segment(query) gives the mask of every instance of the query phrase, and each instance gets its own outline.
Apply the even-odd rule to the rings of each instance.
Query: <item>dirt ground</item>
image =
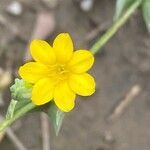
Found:
[[[58,137],[56,137],[52,127],[50,127],[50,133],[51,137],[50,142],[52,150],[142,150],[150,150],[150,144],[150,88],[150,39],[143,21],[141,12],[137,11],[129,20],[106,45],[103,49],[102,53],[96,55],[96,61],[94,67],[91,72],[96,78],[97,88],[96,92],[92,97],[78,98],[76,102],[76,108],[71,112],[67,114],[63,124],[63,126]],[[58,4],[56,6],[46,5],[44,0],[19,0],[23,7],[23,11],[21,15],[17,16],[13,16],[6,11],[7,6],[10,4],[11,0],[0,0],[0,43],[2,52],[0,55],[0,66],[5,69],[10,67],[13,71],[13,77],[17,76],[17,68],[23,63],[23,59],[26,52],[26,48],[35,30],[37,15],[44,12],[54,15],[55,23],[55,28],[45,37],[50,41],[60,32],[69,32],[74,39],[76,49],[81,48],[89,48],[96,39],[105,32],[106,29],[111,25],[115,7],[115,0],[96,0],[92,9],[88,12],[82,11],[79,6],[79,1],[75,0],[58,0]],[[24,144],[28,150],[42,150],[40,114],[34,113],[26,116],[15,123],[18,127],[15,133]],[[115,109],[130,91],[134,85],[138,85],[141,89],[137,96],[128,105],[120,116],[112,120],[109,119]],[[0,150],[17,150],[7,136],[6,136],[0,144]],[[6,111],[10,97],[8,88],[4,93],[5,105],[0,108],[3,113]],[[91,33],[99,28],[98,33],[91,37]],[[1,17],[6,18],[5,23],[1,22]]]

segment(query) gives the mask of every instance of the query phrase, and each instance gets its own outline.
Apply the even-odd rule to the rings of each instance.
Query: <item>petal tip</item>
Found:
[[[68,38],[72,40],[72,39],[69,33],[65,32],[63,33],[61,33],[57,35],[55,39],[58,38]]]

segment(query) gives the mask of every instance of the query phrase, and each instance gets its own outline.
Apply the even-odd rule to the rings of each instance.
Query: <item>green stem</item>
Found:
[[[12,118],[4,120],[1,124],[0,122],[0,132],[2,132],[8,127],[15,121],[19,118],[26,114],[26,113],[30,111],[34,108],[37,107],[32,103],[30,103],[26,105],[16,112],[14,116]]]
[[[103,34],[101,38],[100,36],[100,40],[99,38],[96,43],[91,47],[91,51],[94,55],[95,54],[99,51],[101,50],[101,49],[107,42],[118,30],[128,19],[135,11],[140,5],[142,2],[142,0],[136,0],[127,10],[112,26],[108,29],[104,35]]]

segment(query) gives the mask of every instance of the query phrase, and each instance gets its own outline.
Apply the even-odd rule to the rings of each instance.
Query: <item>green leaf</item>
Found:
[[[12,99],[8,108],[6,116],[6,119],[11,119],[13,117],[17,103],[19,102],[17,101],[13,99]]]
[[[142,7],[144,20],[147,28],[150,34],[150,0],[143,0]]]
[[[62,125],[63,120],[65,115],[65,112],[61,111],[52,101],[50,104],[50,106],[47,113],[50,119],[50,120],[52,123],[54,127],[56,135],[58,135],[59,132]]]
[[[137,0],[116,0],[116,8],[114,18],[114,20],[117,20],[121,17],[124,12],[126,12],[126,10]]]

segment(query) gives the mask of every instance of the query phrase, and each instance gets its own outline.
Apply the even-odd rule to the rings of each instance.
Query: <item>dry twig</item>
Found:
[[[47,117],[46,114],[42,113],[41,114],[41,121],[42,135],[43,146],[43,150],[50,150],[50,138],[49,129],[50,131],[49,126],[49,122]]]
[[[17,27],[18,26],[15,26],[12,24],[5,18],[1,15],[0,16],[0,25],[4,26],[7,30],[11,33],[8,41],[14,38],[15,37],[17,37],[23,41],[26,41],[26,39],[25,39],[21,36]],[[4,49],[5,49],[6,43],[5,41],[2,46],[3,48]],[[2,53],[1,51],[0,53]]]
[[[131,89],[126,95],[125,97],[114,110],[112,114],[108,117],[109,118],[107,119],[112,121],[121,116],[121,115],[125,110],[125,109],[138,95],[141,91],[141,87],[140,86],[136,84],[137,85],[134,85]]]

